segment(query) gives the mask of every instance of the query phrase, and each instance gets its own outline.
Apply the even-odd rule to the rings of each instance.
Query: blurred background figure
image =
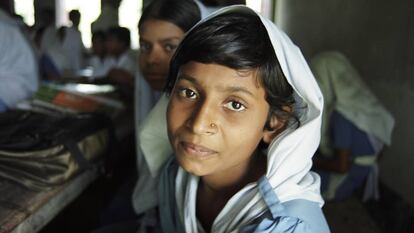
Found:
[[[52,75],[53,76],[40,77],[46,79],[55,78],[59,78],[73,71],[73,66],[70,59],[69,55],[67,54],[68,46],[64,47],[67,31],[65,27],[56,28],[56,20],[55,13],[54,9],[48,8],[44,8],[41,12],[41,17],[37,27],[35,30],[34,34],[36,38],[35,40],[39,40],[41,43],[37,42],[39,54],[47,54],[47,55],[58,71],[54,74],[59,74],[58,76]]]
[[[71,10],[69,13],[69,20],[70,20],[72,24],[72,28],[78,31],[79,31],[79,27],[81,16],[80,12],[77,10]]]
[[[88,61],[88,65],[92,68],[93,72],[92,76],[93,76],[94,79],[101,78],[105,77],[111,68],[115,65],[115,61],[112,57],[108,56],[106,48],[106,34],[104,31],[100,30],[99,31],[95,31],[92,35],[92,40],[91,55]]]
[[[51,59],[56,65],[62,76],[74,76],[83,66],[83,60],[86,49],[83,44],[80,31],[77,29],[80,21],[80,13],[76,10],[72,10],[69,14],[72,24],[70,27],[64,26],[57,28],[56,23],[55,11],[52,9],[46,8],[42,10],[42,19],[35,33],[36,35],[38,30],[43,30],[41,34],[40,50],[45,53],[48,53]]]
[[[19,25],[10,15],[6,8],[0,3],[0,55],[0,112],[5,111],[10,108],[13,108],[20,101],[30,97],[38,89],[38,73],[37,64],[34,52],[28,39],[24,35]]]
[[[45,29],[43,26],[42,28],[38,28],[35,32],[34,37],[34,41],[36,56],[38,60],[38,64],[40,77],[42,79],[51,80],[58,79],[62,76],[61,71],[48,52],[41,49],[41,42]]]
[[[373,197],[378,197],[377,181],[378,175],[377,159],[384,145],[390,145],[392,132],[394,125],[394,120],[391,115],[383,106],[360,77],[356,70],[344,55],[338,52],[324,52],[315,56],[310,63],[316,79],[319,84],[324,97],[324,107],[320,148],[314,160],[314,167],[321,176],[322,181],[321,190],[327,200],[343,200],[351,196],[355,190],[359,188],[365,183],[364,200]]]
[[[130,32],[128,28],[117,26],[119,27],[113,27],[108,30],[106,36],[105,47],[107,54],[115,60],[114,64],[106,75],[110,82],[113,82],[124,86],[128,86],[132,88],[134,84],[134,76],[137,70],[136,59],[134,54],[131,50],[130,45],[131,45]]]
[[[69,18],[72,23],[71,27],[64,27],[65,35],[62,42],[62,46],[71,64],[71,69],[75,72],[80,70],[83,66],[83,62],[84,54],[86,54],[86,50],[82,41],[81,33],[78,28],[81,18],[81,13],[77,10],[71,10],[69,13]]]

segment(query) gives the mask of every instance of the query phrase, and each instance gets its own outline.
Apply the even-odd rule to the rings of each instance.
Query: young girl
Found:
[[[167,113],[168,134],[175,156],[168,161],[160,178],[159,195],[159,209],[162,232],[314,232],[323,233],[329,231],[321,209],[323,202],[319,192],[319,176],[309,171],[312,165],[311,159],[319,143],[321,118],[323,100],[319,89],[299,49],[270,21],[258,15],[248,7],[234,6],[220,10],[193,28],[184,38],[172,59],[167,87],[170,97]]]

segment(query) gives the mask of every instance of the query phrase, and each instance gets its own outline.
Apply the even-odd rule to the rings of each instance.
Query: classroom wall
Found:
[[[276,21],[302,50],[307,59],[321,51],[334,49],[342,52],[350,59],[374,92],[395,117],[396,123],[391,147],[385,149],[380,165],[382,181],[414,206],[414,183],[411,179],[414,175],[414,77],[414,1],[410,0],[391,1],[381,0],[277,0],[276,9],[277,16]]]

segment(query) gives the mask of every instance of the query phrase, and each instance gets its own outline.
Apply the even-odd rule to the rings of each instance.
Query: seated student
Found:
[[[115,64],[109,71],[106,75],[108,79],[112,82],[129,86],[133,87],[134,83],[134,76],[137,68],[135,58],[131,55],[130,46],[130,32],[128,28],[122,27],[112,27],[107,31],[106,46],[106,50],[109,56],[112,56],[115,60]]]
[[[97,31],[92,34],[92,54],[90,58],[89,57],[88,65],[92,67],[93,72],[92,75],[94,79],[104,78],[105,76],[108,72],[115,64],[115,60],[107,55],[105,44],[106,44],[106,35],[104,31]]]
[[[363,185],[369,175],[373,178],[377,177],[376,159],[384,144],[390,145],[392,131],[394,124],[393,118],[362,80],[356,70],[344,55],[335,51],[319,53],[312,59],[310,63],[316,79],[321,87],[325,102],[325,106],[323,114],[321,144],[316,157],[314,159],[314,167],[321,176],[322,181],[321,190],[327,200],[342,200],[351,196],[355,190]],[[372,196],[379,197],[375,185],[377,181],[369,179],[367,185],[370,189],[365,189],[364,200]]]
[[[168,161],[161,173],[159,191],[159,216],[162,232],[330,232],[320,207],[323,202],[319,192],[319,175],[309,171],[312,165],[312,157],[319,143],[323,99],[319,89],[308,66],[299,49],[270,21],[258,15],[251,9],[240,5],[222,9],[197,25],[188,32],[180,44],[171,62],[169,77],[166,89],[170,96],[167,114],[168,135],[175,155]]]
[[[0,39],[1,37],[0,49],[0,112],[6,111],[7,109],[14,108],[19,101],[29,98],[37,90],[39,82],[38,77],[38,71],[35,54],[28,41],[24,36],[21,30],[14,20],[0,7]]]
[[[44,27],[37,29],[34,35],[34,43],[37,54],[39,71],[40,77],[41,79],[52,80],[61,78],[62,74],[62,72],[49,54],[48,51],[43,51],[41,48],[41,43],[44,31],[45,31],[45,27]]]

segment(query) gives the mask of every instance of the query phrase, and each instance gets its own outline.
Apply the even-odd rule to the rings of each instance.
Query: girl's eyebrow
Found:
[[[179,74],[177,80],[182,80],[180,79],[186,80],[192,83],[193,84],[198,85],[198,81],[193,77],[186,74]]]
[[[167,37],[169,38],[165,38],[159,41],[164,42],[166,42],[174,40],[176,40],[180,41],[182,39],[179,37]]]
[[[239,92],[244,93],[252,97],[255,97],[255,95],[247,89],[245,87],[239,86],[232,86],[228,87],[218,87],[218,89],[222,92],[231,93],[235,93]],[[180,74],[178,77],[178,79],[183,79],[188,81],[195,85],[198,85],[198,81],[195,78],[185,74]]]
[[[164,38],[158,41],[164,42],[163,43],[171,41],[176,40],[180,41],[181,39],[180,37],[172,36],[174,37],[170,37]],[[149,41],[142,37],[140,37],[139,40],[141,42],[149,42]]]
[[[229,93],[237,93],[239,92],[244,93],[252,97],[255,97],[254,94],[247,89],[241,86],[232,86],[228,87],[221,87],[219,88],[220,90],[221,91]]]

